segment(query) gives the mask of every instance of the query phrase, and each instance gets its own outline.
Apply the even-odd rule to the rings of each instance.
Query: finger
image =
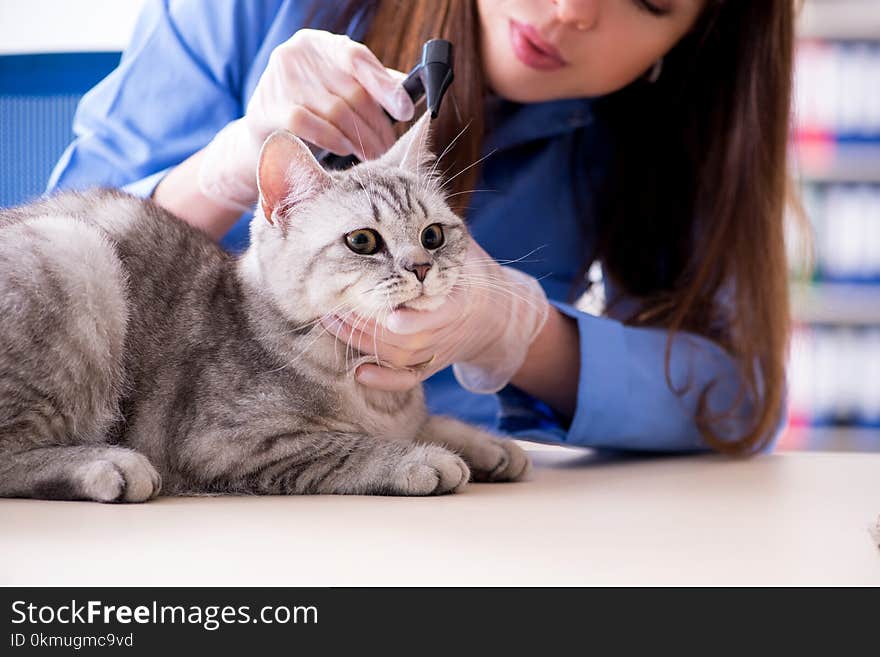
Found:
[[[365,124],[375,137],[381,149],[374,155],[377,157],[386,152],[395,143],[396,138],[391,121],[388,116],[379,104],[370,94],[354,77],[347,76],[343,79],[330,81],[329,86],[330,90],[338,96],[344,99],[354,112],[356,121],[355,126],[356,132],[352,141],[357,144],[358,130],[363,134]]]
[[[391,68],[386,67],[386,71],[388,74],[397,84],[402,85],[404,81],[408,76],[408,74],[401,71]]]
[[[386,360],[386,355],[390,355],[386,346],[378,341],[374,334],[364,331],[356,318],[354,325],[348,323],[335,316],[330,318],[320,320],[325,329],[347,347],[366,355],[376,356],[381,360]]]
[[[365,320],[358,316],[349,316],[344,318],[334,315],[335,319],[344,323],[352,330],[358,330],[368,335],[374,336],[383,343],[402,350],[414,352],[427,349],[436,342],[436,334],[432,331],[427,331],[411,334],[399,334],[392,331],[383,324],[378,323],[371,319]]]
[[[389,330],[400,335],[412,335],[427,332],[433,332],[449,324],[459,317],[461,312],[461,306],[456,297],[454,292],[440,307],[432,311],[419,311],[407,309],[395,310],[389,314],[384,323]]]
[[[363,347],[363,353],[367,353],[374,355],[372,351],[367,351],[372,341],[368,343],[365,339],[365,334],[354,326],[343,321],[338,316],[334,316],[329,318],[322,318],[321,323],[325,330],[348,347],[352,347],[360,352]]]
[[[368,387],[390,392],[403,392],[418,386],[421,380],[419,375],[414,372],[403,370],[396,370],[369,364],[363,364],[357,368],[355,377],[358,383]]]
[[[311,143],[320,148],[325,149],[342,156],[355,153],[355,147],[338,128],[309,109],[299,105],[292,108],[286,122],[287,129],[302,139]]]
[[[381,138],[376,132],[349,104],[346,99],[332,93],[325,92],[309,100],[307,104],[308,109],[318,115],[331,124],[354,146],[354,153],[362,160],[374,159],[384,153],[384,146]]]
[[[359,353],[378,357],[380,361],[397,368],[412,367],[424,363],[432,358],[435,352],[430,348],[415,350],[401,349],[385,342],[370,330],[361,330],[337,319],[329,319],[322,322],[327,330],[343,343],[353,348]]]
[[[351,69],[355,78],[388,113],[398,121],[407,121],[413,118],[414,112],[414,107],[411,99],[395,77],[389,74],[387,70],[369,49],[361,44],[355,44],[349,53]]]

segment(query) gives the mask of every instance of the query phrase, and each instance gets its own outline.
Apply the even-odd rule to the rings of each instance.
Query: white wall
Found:
[[[89,51],[113,51],[122,50],[128,40],[141,6],[145,0],[0,0],[0,54],[15,53]]]

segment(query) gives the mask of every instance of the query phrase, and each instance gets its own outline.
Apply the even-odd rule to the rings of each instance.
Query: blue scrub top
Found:
[[[671,452],[705,450],[693,417],[700,391],[712,380],[709,408],[723,412],[738,398],[741,381],[734,362],[719,346],[689,333],[675,336],[671,354],[671,380],[677,389],[692,384],[683,396],[668,388],[665,371],[666,330],[627,327],[616,317],[596,317],[565,303],[573,290],[582,289],[577,279],[585,261],[594,251],[597,233],[592,200],[606,160],[607,141],[587,98],[528,104],[497,100],[488,106],[481,179],[473,196],[466,218],[476,240],[496,259],[514,260],[532,254],[512,265],[538,278],[557,309],[577,321],[580,339],[580,368],[577,409],[572,421],[561,418],[543,403],[510,385],[496,395],[475,395],[460,388],[447,368],[424,383],[430,408],[520,438],[549,443],[634,450]],[[74,119],[75,140],[63,154],[49,182],[49,190],[113,186],[146,198],[169,170],[206,145],[225,124],[241,116],[274,48],[303,26],[313,3],[293,0],[147,0],[119,67],[82,98]],[[744,402],[716,430],[729,437],[743,435],[754,407]],[[222,243],[233,251],[245,247],[250,216],[242,218]],[[363,38],[368,18],[359,14],[346,31],[353,39]],[[320,2],[317,24],[328,24],[333,3]],[[638,300],[624,299],[614,308],[632,308]],[[621,298],[606,285],[606,298]]]

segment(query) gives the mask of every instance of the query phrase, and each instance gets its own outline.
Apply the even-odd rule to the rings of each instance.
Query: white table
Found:
[[[603,461],[590,451],[527,445],[537,465],[531,482],[512,484],[475,484],[462,494],[433,498],[345,497],[161,498],[145,505],[103,505],[90,503],[0,500],[0,585],[468,585],[723,584],[880,585],[880,551],[868,531],[880,513],[880,454],[784,453],[735,462],[716,455]]]

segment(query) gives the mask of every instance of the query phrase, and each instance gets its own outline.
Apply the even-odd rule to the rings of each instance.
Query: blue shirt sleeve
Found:
[[[671,346],[668,383],[666,364],[668,332],[663,329],[629,327],[616,319],[588,314],[564,303],[552,302],[559,311],[577,322],[580,348],[580,368],[576,412],[570,422],[566,422],[543,403],[511,385],[498,393],[500,405],[499,429],[515,437],[557,444],[655,452],[689,452],[707,450],[694,418],[701,393],[708,388],[708,407],[711,414],[717,413],[723,417],[713,424],[713,429],[723,438],[735,439],[745,433],[755,410],[754,402],[745,395],[741,376],[733,359],[718,345],[701,337],[683,332],[676,335]],[[774,443],[787,418],[784,413],[774,434]]]
[[[73,128],[75,139],[63,154],[50,179],[47,190],[82,189],[98,186],[118,187],[141,196],[149,196],[167,171],[206,145],[222,127],[242,114],[242,89],[247,72],[280,2],[245,0],[147,0],[118,68],[82,98],[75,115]]]

